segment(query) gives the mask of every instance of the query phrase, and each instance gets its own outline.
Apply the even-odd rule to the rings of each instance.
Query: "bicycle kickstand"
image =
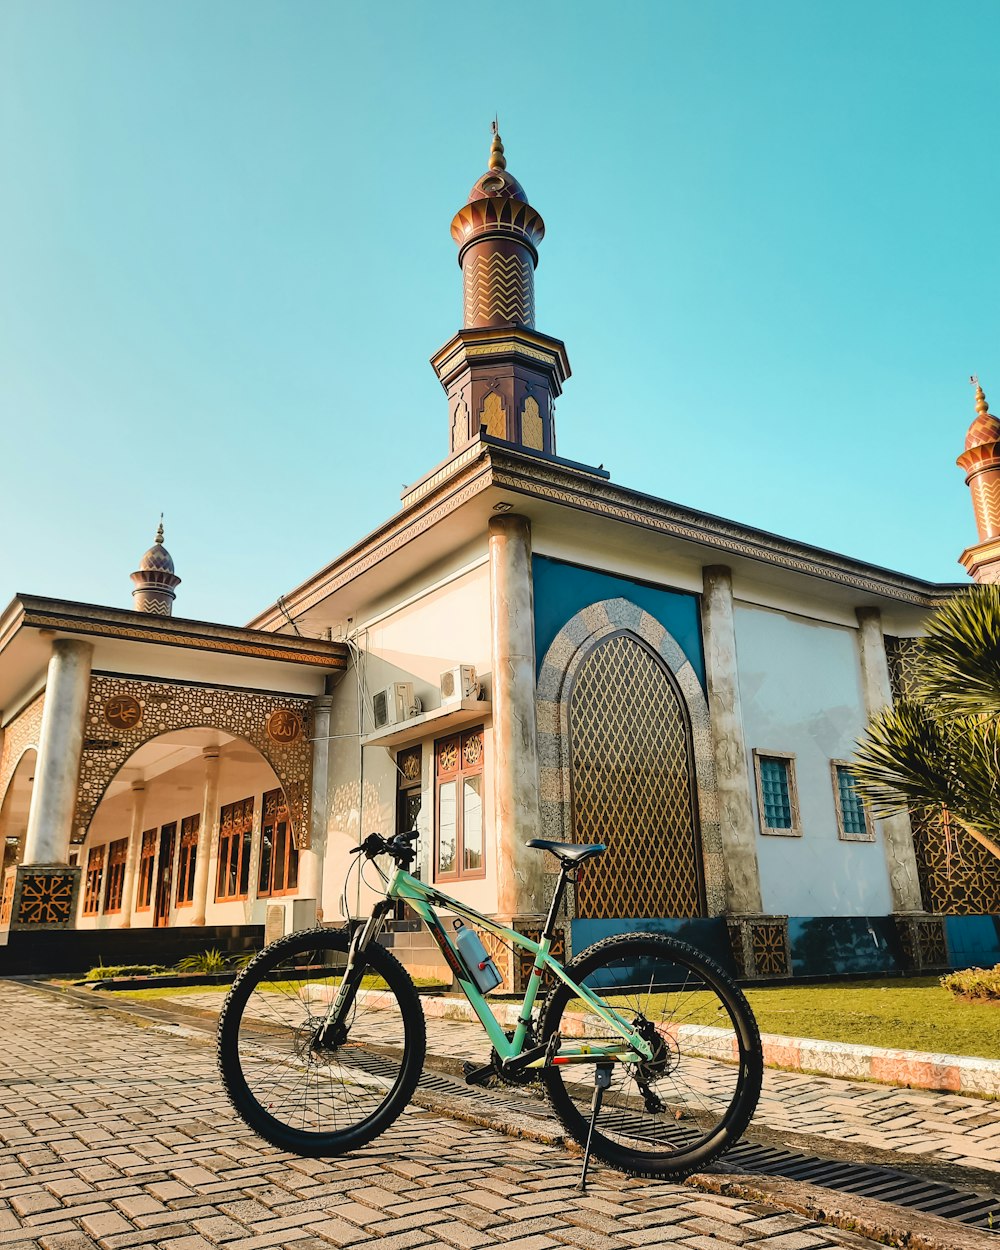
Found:
[[[592,1104],[592,1109],[580,1180],[576,1188],[577,1193],[586,1194],[586,1180],[595,1125],[602,1102],[604,1091],[610,1086],[613,1068],[611,1064],[600,1063],[595,1066],[595,1086]]]

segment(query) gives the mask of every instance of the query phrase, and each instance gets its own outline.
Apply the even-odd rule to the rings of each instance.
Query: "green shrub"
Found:
[[[178,961],[176,965],[176,970],[181,973],[190,973],[211,974],[224,972],[228,970],[230,965],[230,956],[217,948],[213,948],[200,953],[187,956]]]
[[[941,978],[941,984],[955,995],[976,1000],[983,1000],[1000,1002],[1000,963],[991,969],[973,968],[953,972]]]
[[[167,973],[168,969],[164,966],[160,965],[126,964],[120,965],[105,965],[101,963],[87,972],[84,979],[88,981],[94,981],[122,977],[149,976]]]

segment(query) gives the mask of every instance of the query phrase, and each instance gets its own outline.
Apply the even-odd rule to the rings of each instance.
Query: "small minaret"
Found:
[[[532,451],[555,454],[554,403],[570,370],[563,342],[535,331],[534,273],[545,228],[541,216],[528,202],[520,183],[508,172],[502,143],[495,121],[488,169],[474,184],[467,202],[454,217],[450,231],[459,248],[458,259],[463,275],[463,329],[430,360],[448,397],[451,453],[460,450],[481,432]]]
[[[175,574],[173,560],[163,544],[164,534],[161,514],[160,523],[157,530],[153,546],[143,555],[138,570],[130,574],[134,587],[133,592],[133,610],[163,616],[171,616],[176,587],[182,580]]]

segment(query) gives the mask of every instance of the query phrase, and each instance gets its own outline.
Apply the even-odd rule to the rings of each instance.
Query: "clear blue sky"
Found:
[[[400,492],[447,453],[445,400],[427,359],[460,325],[460,277],[448,223],[486,163],[491,116],[498,110],[510,167],[548,223],[536,280],[539,329],[565,339],[574,371],[557,409],[560,453],[606,467],[625,485],[937,581],[964,578],[955,558],[976,537],[967,490],[955,462],[974,412],[967,374],[976,370],[1000,413],[1000,161],[1000,4],[878,0],[502,4],[4,0],[0,24],[0,601],[23,591],[129,607],[129,573],[151,541],[161,509],[179,575],[177,614],[240,624],[386,518]]]

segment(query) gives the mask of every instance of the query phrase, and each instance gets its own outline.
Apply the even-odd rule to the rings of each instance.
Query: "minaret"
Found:
[[[534,272],[545,225],[539,213],[530,205],[520,184],[507,170],[503,146],[495,121],[488,170],[475,182],[467,202],[454,217],[450,231],[459,248],[458,259],[463,274],[464,328],[432,357],[431,362],[448,397],[451,453],[458,451],[482,432],[529,450],[555,454],[554,402],[571,371],[563,343],[534,330]]]
[[[162,514],[153,545],[142,557],[138,570],[130,574],[133,585],[133,610],[163,616],[171,616],[176,587],[182,580],[175,574],[173,560],[163,544],[164,535]]]
[[[969,379],[976,388],[975,403],[977,415],[968,429],[964,451],[956,463],[967,472],[966,481],[970,488],[980,542],[966,549],[958,559],[975,581],[981,583],[1000,582],[1000,421],[989,412],[987,400],[976,377]]]

